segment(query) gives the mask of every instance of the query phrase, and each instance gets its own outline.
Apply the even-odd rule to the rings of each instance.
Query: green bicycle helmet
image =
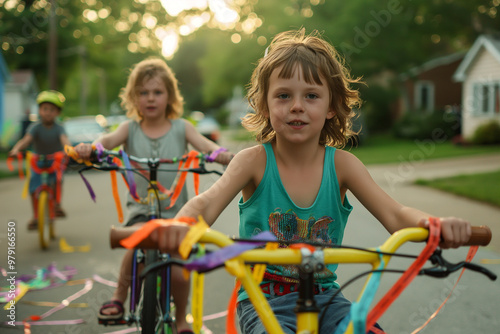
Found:
[[[51,103],[58,107],[60,109],[62,109],[64,104],[65,98],[63,94],[57,91],[53,90],[46,90],[48,91],[43,91],[37,96],[37,100],[36,100],[38,105],[45,102]]]

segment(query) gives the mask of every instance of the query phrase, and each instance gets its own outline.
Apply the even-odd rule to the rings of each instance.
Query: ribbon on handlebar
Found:
[[[228,311],[226,319],[226,333],[229,334],[236,334],[238,333],[235,327],[235,321],[236,317],[235,314],[237,302],[238,291],[239,291],[241,286],[241,282],[238,280],[236,280],[235,286],[232,292],[230,299],[228,303]]]
[[[381,299],[371,311],[368,315],[366,324],[368,328],[372,327],[379,318],[389,307],[392,303],[410,283],[420,270],[437,247],[440,241],[441,225],[439,218],[431,217],[429,219],[429,237],[426,245],[422,251],[412,264],[385,295]]]
[[[141,169],[142,167],[140,164],[134,161],[130,161],[131,165],[148,180],[150,179],[150,174],[148,171]],[[169,197],[171,197],[173,193],[173,191],[169,189],[166,189],[158,180],[156,184],[156,185],[159,191]],[[137,200],[135,201],[139,202],[141,201]]]
[[[193,225],[188,232],[184,238],[179,246],[179,253],[183,259],[186,259],[189,255],[192,249],[193,245],[197,243],[202,236],[209,227],[201,215],[198,218],[198,222]],[[187,269],[182,269],[185,270]]]
[[[85,160],[81,158],[74,148],[74,147],[67,145],[65,145],[64,150],[67,156],[68,156],[72,159],[78,163],[82,163],[86,165],[87,166],[91,166],[92,164],[89,160]]]
[[[123,212],[118,191],[117,181],[116,172],[115,170],[111,170],[110,173],[112,187],[112,191],[115,204],[117,211],[119,223],[123,223],[124,219]]]
[[[385,265],[382,254],[379,254],[380,262],[376,272],[372,273],[364,289],[364,292],[359,301],[351,303],[350,313],[344,318],[336,329],[335,334],[340,333],[344,333],[350,321],[352,321],[354,334],[366,334],[366,318],[370,305],[374,298],[379,286],[382,274],[380,270],[384,269]],[[380,249],[376,250],[380,252]]]
[[[24,177],[22,161],[23,160],[23,156],[21,152],[19,152],[16,156],[18,163],[18,174],[20,179],[23,179]],[[9,170],[13,172],[14,168],[12,164],[12,160],[15,158],[11,156],[9,156],[6,162]]]
[[[248,242],[240,241],[213,252],[209,253],[202,257],[196,259],[185,265],[185,268],[189,270],[202,271],[206,271],[222,265],[228,260],[236,257],[245,251],[253,249],[266,244],[268,242],[272,242],[277,240],[274,234],[269,231],[265,231],[256,235],[251,238],[252,242]]]
[[[145,239],[154,231],[161,226],[178,223],[185,223],[191,225],[195,223],[195,219],[188,217],[180,217],[173,219],[154,219],[149,221],[127,238],[121,240],[120,243],[123,247],[128,249],[135,248],[139,243]]]
[[[133,174],[131,165],[127,153],[122,149],[121,148],[119,152],[123,160],[124,164],[126,168],[127,181],[129,185],[129,191],[131,195],[134,199],[139,199],[139,197],[137,194],[135,180]]]
[[[96,153],[96,156],[99,161],[101,161],[104,150],[104,146],[99,142],[96,143],[92,145],[93,149],[95,149]]]
[[[29,181],[31,178],[31,168],[29,168],[29,164],[27,163],[30,161],[31,157],[31,152],[27,151],[26,154],[25,168],[26,170],[26,177],[23,189],[22,196],[23,199],[26,199],[28,195],[29,191]]]
[[[60,204],[61,198],[61,186],[63,175],[65,169],[66,163],[66,155],[62,152],[56,152],[50,155],[51,159],[53,160],[50,167],[39,167],[38,164],[39,159],[37,154],[31,154],[29,161],[28,159],[28,154],[26,159],[30,162],[30,166],[33,171],[38,174],[45,172],[50,174],[55,173],[56,177],[56,202]]]
[[[428,325],[428,324],[431,320],[435,318],[447,301],[448,301],[459,282],[466,268],[463,268],[453,287],[451,289],[448,295],[438,308],[433,313],[426,321],[426,322],[412,332],[412,334],[415,334],[419,332]],[[466,262],[471,262],[475,255],[479,247],[479,246],[475,245],[477,246],[471,246],[466,257]]]
[[[221,147],[211,153],[209,155],[206,160],[208,162],[214,162],[219,154],[223,152],[227,152],[229,150],[225,149],[227,148]]]
[[[164,209],[168,210],[174,206],[184,186],[188,171],[182,171],[176,185],[171,198],[170,205]],[[194,169],[195,168],[199,167],[199,161],[197,157],[199,153],[193,150],[188,153],[184,166],[181,160],[179,164],[179,169],[183,168],[185,169],[189,168],[192,163]],[[199,175],[196,173],[194,173],[193,176],[194,181],[195,195],[199,195]]]

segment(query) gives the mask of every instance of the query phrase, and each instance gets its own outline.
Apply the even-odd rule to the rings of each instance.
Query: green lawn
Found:
[[[419,162],[430,159],[434,159],[456,157],[479,154],[497,153],[500,152],[500,146],[461,146],[455,145],[448,141],[443,143],[434,142],[430,140],[421,141],[414,140],[397,139],[387,135],[369,137],[365,142],[356,147],[345,149],[356,155],[365,165],[373,164],[377,164],[407,162]]]
[[[431,187],[463,196],[495,205],[500,207],[500,170],[495,172],[467,175],[462,175],[432,180],[417,180],[416,183],[422,185]]]

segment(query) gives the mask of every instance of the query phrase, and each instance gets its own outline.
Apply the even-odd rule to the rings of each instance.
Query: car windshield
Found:
[[[68,133],[76,134],[79,133],[99,133],[103,132],[103,129],[98,123],[94,122],[68,122],[65,124],[65,128]]]

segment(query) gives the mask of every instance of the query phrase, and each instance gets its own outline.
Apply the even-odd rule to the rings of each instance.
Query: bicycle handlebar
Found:
[[[66,146],[64,149],[67,155],[75,160],[90,163],[101,162],[101,157],[109,156],[122,157],[122,153],[120,151],[116,151],[104,149],[100,150],[94,149],[91,154],[91,158],[87,160],[79,158],[78,155],[72,146]],[[188,157],[188,155],[184,155],[180,157],[175,157],[170,159],[162,158],[140,158],[132,155],[128,155],[128,159],[135,162],[144,164],[153,163],[160,163],[158,164],[167,163],[171,164],[180,162],[185,161]],[[203,161],[212,162],[209,159],[209,155],[200,153],[194,157],[198,158]]]
[[[405,242],[411,241],[418,242],[422,242],[426,240],[428,236],[428,230],[424,228],[406,228],[398,231],[389,237],[384,245],[396,243],[399,245]],[[472,232],[470,239],[464,246],[471,246],[475,245],[480,246],[486,246],[490,243],[492,236],[491,230],[488,226],[484,225],[482,226],[471,226]],[[115,228],[113,225],[110,232],[110,242],[111,248],[121,248],[120,241],[133,234],[139,228],[127,227]],[[224,247],[234,242],[228,237],[220,232],[210,229],[200,238],[200,242],[212,243],[219,247]],[[149,249],[154,249],[158,248],[158,244],[149,237],[147,237],[136,247],[140,248]],[[413,230],[420,231],[416,233],[409,232]],[[410,233],[409,237],[406,233]]]
[[[197,242],[215,245],[222,249],[229,245],[227,257],[220,253],[217,257],[209,259],[200,258],[193,268],[192,262],[173,261],[166,261],[149,266],[144,271],[149,272],[169,265],[176,264],[189,267],[201,273],[208,272],[224,265],[229,274],[237,277],[247,292],[250,299],[266,328],[281,329],[280,325],[270,307],[259,286],[259,282],[248,265],[290,265],[299,266],[308,279],[300,281],[308,286],[298,292],[308,297],[311,292],[312,287],[309,283],[313,273],[324,269],[324,265],[342,263],[367,263],[373,266],[373,270],[363,273],[383,272],[391,257],[399,255],[394,252],[406,242],[425,242],[428,238],[432,242],[426,246],[436,247],[436,238],[432,237],[428,229],[419,227],[413,227],[399,230],[390,236],[380,247],[367,249],[353,248],[334,248],[312,249],[307,246],[298,248],[258,249],[252,249],[237,253],[228,252],[231,247],[236,242],[222,233],[208,228]],[[485,275],[492,280],[496,280],[497,276],[486,268],[464,261],[454,264],[442,259],[440,248],[434,248],[432,255],[421,259],[425,261],[429,260],[437,266],[429,269],[423,269],[413,273],[405,270],[402,278],[403,282],[410,281],[413,276],[418,274],[436,277],[445,277],[459,269],[464,268],[472,270]],[[468,245],[487,245],[491,240],[491,230],[486,226],[474,226]],[[120,247],[120,240],[129,236],[138,228],[123,228],[117,229],[112,227],[110,234],[111,248]],[[136,247],[151,248],[157,248],[156,244],[149,235]],[[366,321],[376,321],[380,314],[372,315],[373,309]],[[392,302],[394,297],[383,299],[387,308]],[[400,292],[391,290],[385,295],[392,296],[397,296]],[[418,256],[412,266],[422,257]],[[404,289],[400,282],[398,289]],[[384,308],[376,310],[383,313]],[[421,269],[422,261],[417,267]],[[201,264],[209,262],[208,266]],[[381,255],[385,260],[381,261]]]

